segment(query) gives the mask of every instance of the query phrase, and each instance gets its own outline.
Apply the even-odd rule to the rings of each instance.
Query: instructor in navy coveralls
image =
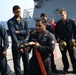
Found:
[[[32,57],[29,62],[29,68],[28,75],[42,75],[42,72],[41,72],[39,64],[36,57],[35,50],[39,50],[38,51],[40,54],[42,58],[43,63],[45,67],[45,69],[47,73],[47,75],[51,75],[51,69],[50,68],[51,64],[50,60],[51,52],[53,52],[55,44],[55,38],[53,34],[46,30],[46,20],[44,18],[40,18],[36,20],[36,32],[32,33],[30,36],[28,41],[30,42],[34,42],[35,44],[29,49],[33,48],[33,53]]]

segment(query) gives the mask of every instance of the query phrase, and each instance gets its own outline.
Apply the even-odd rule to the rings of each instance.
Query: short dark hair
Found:
[[[17,9],[21,9],[20,6],[16,5],[14,6],[13,7],[13,12]]]
[[[42,21],[43,25],[45,23],[46,25],[47,21],[47,20],[43,18],[40,18],[36,19],[36,22]]]
[[[41,13],[40,17],[46,17],[46,14],[45,13]]]

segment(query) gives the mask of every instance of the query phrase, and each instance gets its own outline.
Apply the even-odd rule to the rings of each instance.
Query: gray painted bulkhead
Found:
[[[34,5],[33,18],[30,20],[29,24],[32,28],[35,27],[35,22],[34,19],[40,17],[40,15],[43,12],[46,13],[46,15],[47,15],[48,19],[52,20],[51,19],[55,19],[55,21],[58,21],[60,19],[59,11],[61,8],[65,8],[66,9],[69,16],[68,16],[69,18],[74,19],[76,20],[76,0],[42,0],[42,2],[41,2],[41,7],[40,8],[36,8],[35,5]],[[40,1],[40,0],[37,0],[37,1]],[[35,1],[34,4],[35,4]],[[36,0],[35,0],[36,1]]]

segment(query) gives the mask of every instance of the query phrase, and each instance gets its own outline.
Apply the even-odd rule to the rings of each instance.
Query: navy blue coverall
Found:
[[[0,67],[1,75],[8,75],[7,66],[7,60],[6,56],[5,56],[2,54],[4,50],[7,50],[8,46],[9,46],[7,33],[6,29],[1,25],[0,26]]]
[[[47,73],[47,75],[50,75],[51,69],[50,70],[51,65],[50,56],[51,56],[51,52],[53,52],[55,44],[55,38],[53,34],[48,31],[45,31],[44,34],[42,34],[41,38],[39,38],[39,34],[36,32],[31,35],[30,36],[28,42],[34,41],[32,42],[38,42],[40,45],[37,50],[38,50],[42,58],[43,63],[45,67],[45,69]],[[39,63],[38,63],[34,49],[33,49],[33,53],[32,57],[29,62],[29,68],[28,75],[42,75],[39,65]],[[34,47],[30,47],[32,48]]]
[[[8,19],[8,22],[7,22],[10,33],[12,41],[12,48],[13,60],[15,72],[16,75],[22,75],[21,69],[20,66],[20,59],[22,55],[23,66],[24,68],[24,75],[26,75],[28,70],[28,64],[29,58],[28,51],[27,53],[24,49],[24,53],[23,53],[19,51],[19,47],[22,43],[23,44],[27,42],[28,30],[27,22],[21,18],[19,23],[15,18],[14,16],[13,19],[12,17],[9,21]],[[19,34],[16,34],[16,31],[19,31]]]
[[[76,61],[73,54],[73,51],[70,47],[69,41],[73,38],[74,40],[75,38],[75,30],[76,32],[75,27],[75,22],[73,20],[69,19],[68,18],[65,24],[61,21],[63,20],[59,20],[56,24],[56,25],[55,31],[56,39],[61,39],[58,41],[63,40],[67,43],[67,47],[62,51],[63,50],[60,50],[62,54],[62,60],[64,67],[64,71],[68,71],[69,65],[66,53],[67,51],[68,50],[71,61],[73,67],[73,71],[76,72]]]

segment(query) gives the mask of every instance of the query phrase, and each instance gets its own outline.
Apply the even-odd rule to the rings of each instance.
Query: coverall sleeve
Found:
[[[26,35],[27,37],[28,33],[28,23],[24,21],[25,25],[24,24],[24,29],[23,30],[19,30],[19,34],[22,35]]]
[[[43,45],[38,46],[38,49],[37,49],[40,53],[45,55],[50,53],[53,52],[55,45],[55,38],[53,34],[51,37],[50,35],[48,42],[49,46],[41,46]]]
[[[8,21],[7,23],[8,25],[9,31],[11,35],[11,39],[12,38],[14,43],[17,45],[19,45],[16,35],[16,31],[13,25],[13,22],[12,21]]]
[[[2,38],[3,44],[3,50],[7,50],[8,46],[9,46],[8,37],[6,29],[5,29],[2,25],[0,29],[1,31]]]
[[[73,23],[73,33],[74,33],[73,37],[76,41],[76,26],[74,20]]]

